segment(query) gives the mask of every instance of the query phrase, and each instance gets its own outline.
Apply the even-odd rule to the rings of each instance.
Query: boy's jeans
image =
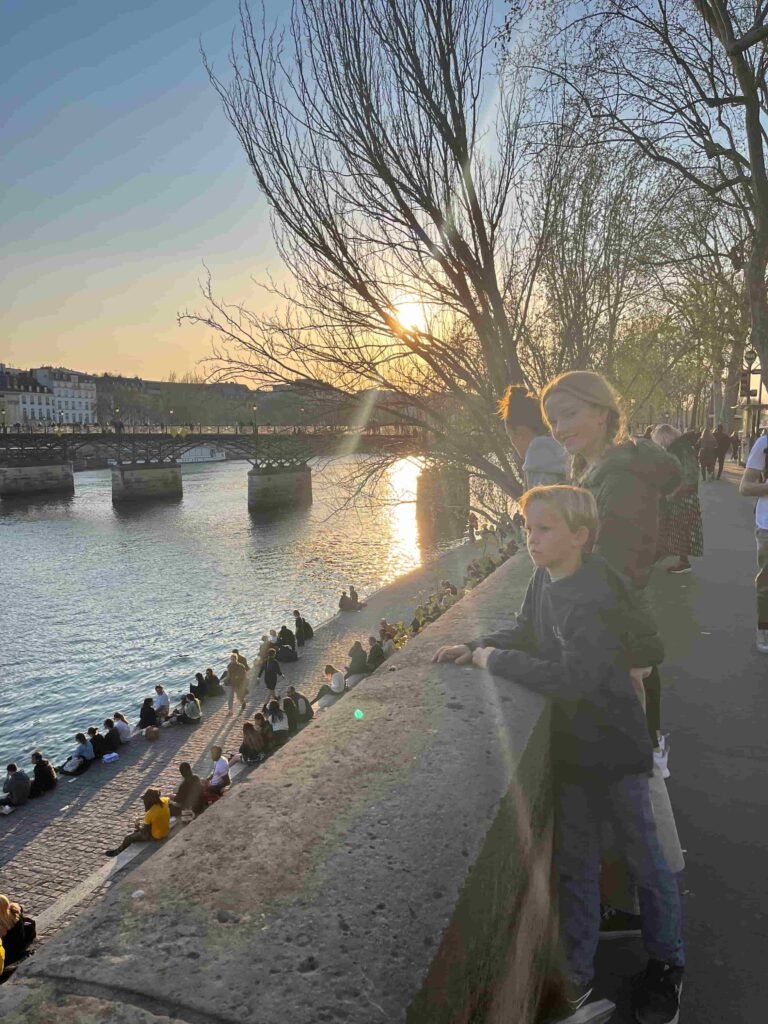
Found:
[[[675,875],[669,869],[659,846],[649,793],[649,781],[646,775],[630,775],[613,782],[576,783],[555,781],[556,842],[555,862],[559,872],[559,896],[560,930],[570,978],[576,985],[588,984],[593,978],[593,963],[599,937],[600,919],[600,825],[605,819],[611,822],[619,849],[623,854],[638,888],[644,944],[649,957],[678,966],[684,965],[679,891]]]

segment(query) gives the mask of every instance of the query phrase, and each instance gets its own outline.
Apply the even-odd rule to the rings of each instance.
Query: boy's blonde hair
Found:
[[[526,491],[519,500],[522,515],[533,502],[540,502],[554,508],[562,518],[570,531],[574,533],[582,526],[587,528],[589,535],[586,550],[591,548],[596,535],[599,521],[597,505],[593,494],[588,490],[570,485],[558,484],[559,485],[537,486]]]

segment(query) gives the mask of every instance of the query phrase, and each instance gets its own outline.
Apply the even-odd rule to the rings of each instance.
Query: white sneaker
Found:
[[[762,629],[758,628],[756,631],[756,646],[758,651],[762,653],[768,653],[768,629]]]

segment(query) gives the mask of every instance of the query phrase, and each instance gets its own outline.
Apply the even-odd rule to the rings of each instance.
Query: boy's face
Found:
[[[580,563],[583,550],[588,538],[588,531],[584,526],[572,532],[557,509],[546,503],[534,500],[527,506],[525,514],[528,550],[535,565],[552,570],[571,567],[576,568]]]

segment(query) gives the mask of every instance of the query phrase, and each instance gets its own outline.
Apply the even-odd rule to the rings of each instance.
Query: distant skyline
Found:
[[[250,278],[280,267],[270,234],[267,208],[202,66],[200,42],[225,78],[229,41],[237,20],[237,0],[167,0],[163,3],[135,0],[124,11],[90,0],[30,3],[14,0],[4,5],[0,108],[5,128],[0,164],[0,215],[3,243],[0,255],[0,362],[23,367],[53,363],[82,370],[159,378],[192,370],[210,351],[210,334],[197,328],[176,326],[177,312],[203,307],[197,284],[207,263],[218,295],[256,307],[263,299]],[[265,0],[268,20],[286,7],[275,0]]]

